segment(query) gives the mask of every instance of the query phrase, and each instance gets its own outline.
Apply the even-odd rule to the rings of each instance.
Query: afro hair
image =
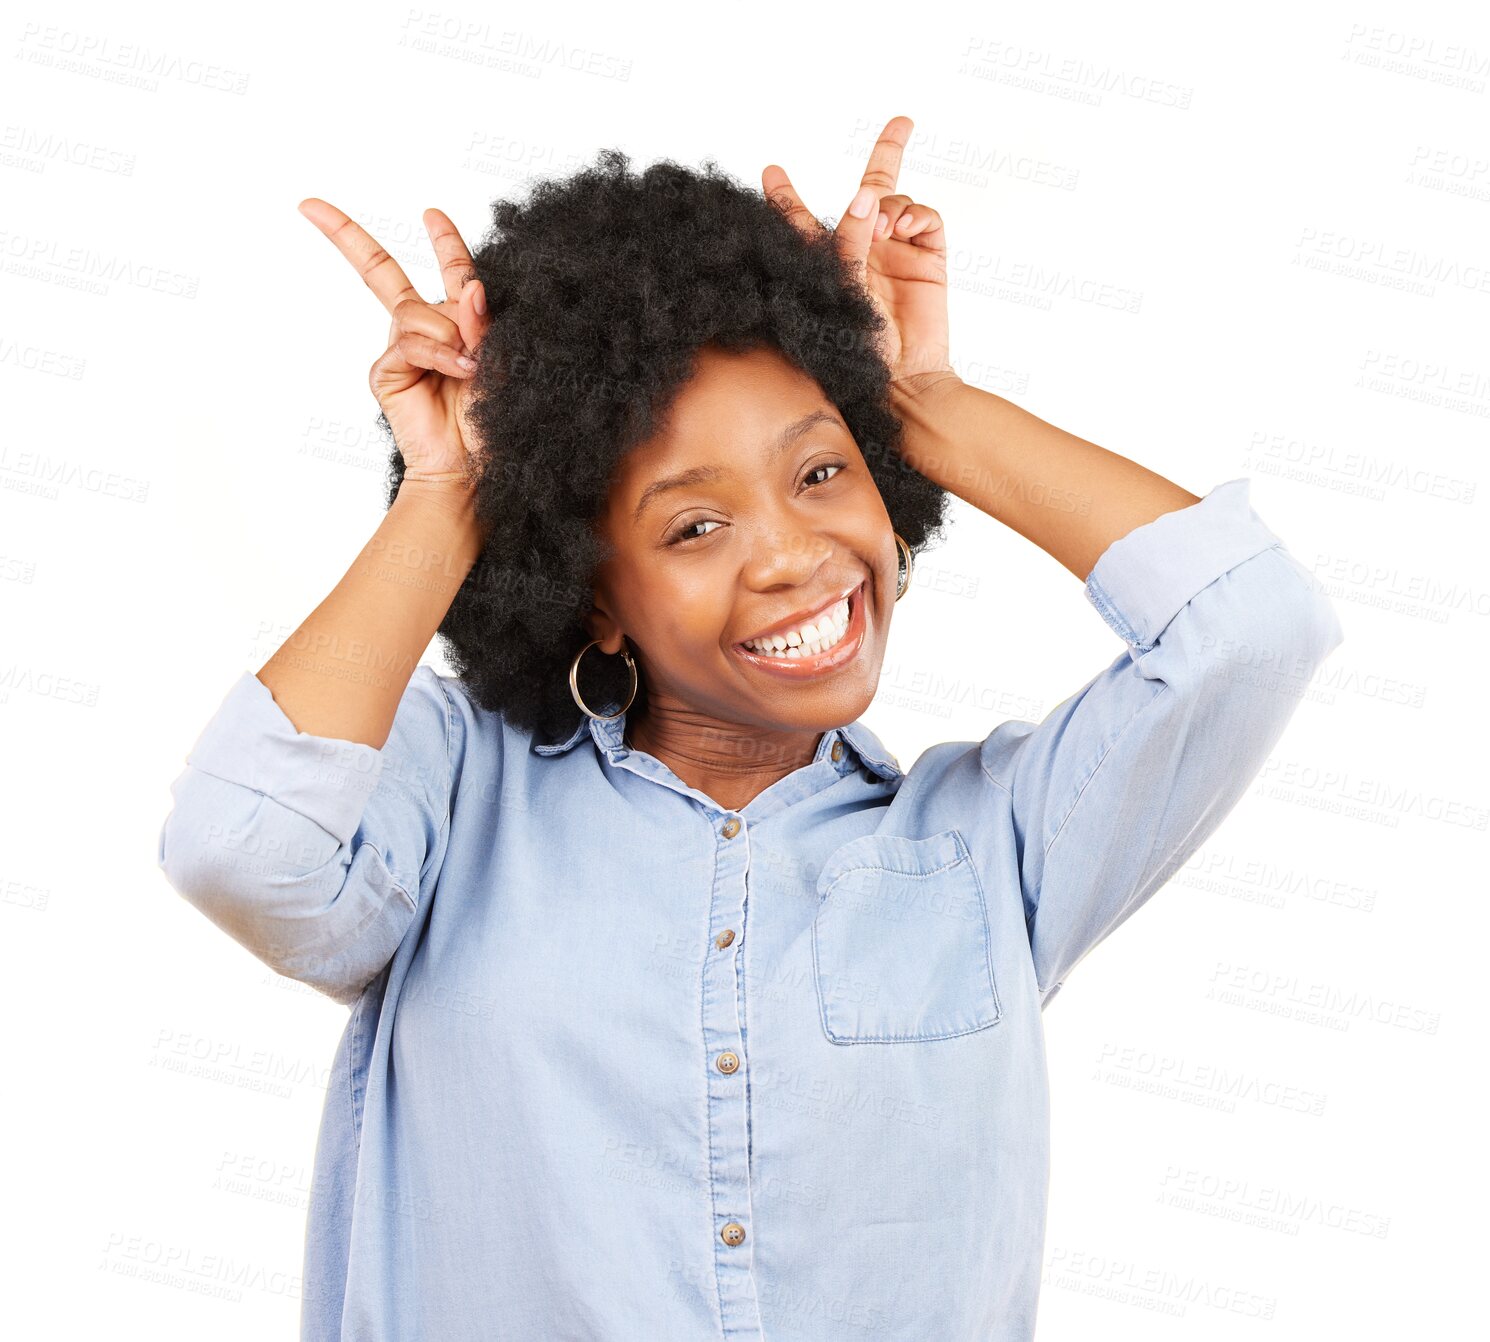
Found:
[[[764,192],[744,187],[707,159],[700,171],[663,159],[636,173],[618,149],[601,149],[595,162],[564,178],[536,182],[526,202],[495,201],[492,225],[471,259],[486,292],[490,325],[478,351],[467,411],[481,447],[475,505],[489,538],[439,627],[452,668],[481,707],[540,737],[568,737],[582,718],[569,689],[569,664],[591,638],[581,619],[591,607],[593,574],[607,552],[597,525],[618,460],[654,433],[694,370],[695,355],[706,344],[737,352],[768,345],[813,379],[842,416],[865,458],[894,528],[915,553],[936,538],[945,521],[947,495],[898,456],[901,422],[890,411],[890,372],[875,343],[884,321],[844,262],[829,231],[808,238]],[[630,694],[630,674],[621,658],[592,656],[582,663],[581,693],[595,711],[614,711]],[[395,444],[390,463],[388,506],[398,494],[405,463]],[[645,708],[645,676],[640,676],[631,714]]]

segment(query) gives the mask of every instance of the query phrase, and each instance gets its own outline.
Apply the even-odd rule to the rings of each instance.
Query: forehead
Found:
[[[738,353],[709,346],[698,351],[693,375],[679,392],[651,437],[628,452],[617,467],[611,497],[617,505],[632,507],[650,481],[697,464],[728,467],[743,457],[753,458],[769,451],[784,428],[815,410],[825,411],[839,424],[842,418],[814,379],[800,370],[775,349],[766,347]]]

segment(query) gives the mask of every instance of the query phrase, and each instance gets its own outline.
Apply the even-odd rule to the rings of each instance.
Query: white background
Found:
[[[437,204],[477,243],[494,199],[620,146],[637,162],[714,160],[750,186],[779,161],[821,218],[844,212],[876,130],[898,112],[917,122],[900,188],[943,212],[951,245],[953,361],[962,375],[1197,492],[1247,475],[1254,508],[1334,595],[1346,633],[1254,787],[1186,870],[1079,968],[1046,1014],[1056,1124],[1040,1337],[1275,1339],[1458,1336],[1483,1314],[1486,810],[1484,668],[1490,605],[1484,478],[1490,406],[1490,30],[1483,5],[1262,5],[1229,9],[1086,5],[409,8],[36,6],[4,20],[0,360],[0,719],[5,735],[0,934],[6,1051],[3,1329],[12,1336],[292,1337],[297,1325],[306,1196],[326,1074],[347,1010],[273,975],[172,892],[155,865],[157,836],[187,750],[238,675],[258,668],[340,577],[380,520],[384,455],[366,372],[386,343],[387,315],[295,204],[309,194],[331,199],[387,244],[429,298],[441,297],[420,213]],[[1004,717],[1042,717],[1121,649],[1069,572],[1014,533],[955,500],[948,544],[921,557],[868,721],[907,767],[930,743],[983,738]]]

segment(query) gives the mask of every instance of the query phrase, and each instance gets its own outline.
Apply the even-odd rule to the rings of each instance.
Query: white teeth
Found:
[[[845,635],[849,621],[849,602],[846,597],[827,613],[797,629],[746,642],[745,646],[758,654],[796,658],[815,656],[834,646]]]

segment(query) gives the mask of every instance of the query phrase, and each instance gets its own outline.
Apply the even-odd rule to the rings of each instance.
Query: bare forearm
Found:
[[[902,456],[914,469],[1038,545],[1084,582],[1109,544],[1160,515],[1197,503],[1200,497],[1135,462],[1051,425],[999,396],[947,375],[913,391],[896,387],[891,407],[905,425]]]
[[[256,675],[298,731],[383,748],[411,676],[480,552],[481,539],[469,495],[406,480],[380,526],[339,583]]]

